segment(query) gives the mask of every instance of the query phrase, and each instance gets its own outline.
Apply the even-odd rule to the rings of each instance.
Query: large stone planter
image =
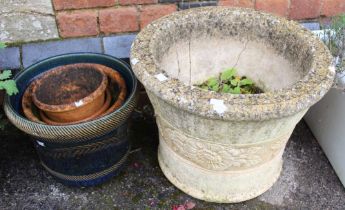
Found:
[[[331,66],[331,57],[326,47],[315,37],[296,23],[267,14],[247,9],[236,9],[212,7],[179,12],[153,22],[140,32],[131,48],[131,63],[135,74],[145,87],[150,99],[154,106],[160,133],[160,141],[158,157],[161,168],[168,179],[177,187],[194,197],[208,201],[229,203],[247,200],[257,196],[269,189],[278,178],[282,168],[282,155],[286,144],[295,126],[311,105],[318,101],[328,90],[333,82],[334,70]],[[265,94],[247,95],[220,94],[215,92],[201,90],[193,85],[219,73],[225,69],[235,66],[240,74],[248,76],[265,90]]]

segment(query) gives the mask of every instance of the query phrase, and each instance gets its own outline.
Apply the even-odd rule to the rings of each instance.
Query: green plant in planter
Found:
[[[14,95],[18,93],[19,92],[17,87],[15,81],[9,78],[12,76],[12,72],[9,70],[3,70],[0,74],[0,90],[5,90],[6,94],[10,95]],[[4,130],[7,123],[7,121],[3,119],[3,114],[0,113],[0,130]],[[6,46],[4,43],[0,42],[0,49],[2,49],[6,47]]]
[[[235,68],[230,68],[221,73],[220,73],[218,77],[212,77],[198,86],[202,88],[203,89],[208,90],[225,93],[238,94],[256,94],[263,93],[263,91],[255,85],[253,81],[248,78],[244,76],[236,76],[237,72]]]
[[[323,32],[324,33],[323,40],[328,47],[330,51],[335,59],[335,61],[336,69],[337,73],[343,73],[345,70],[345,14],[343,14],[332,18],[331,24],[329,28],[322,26]]]

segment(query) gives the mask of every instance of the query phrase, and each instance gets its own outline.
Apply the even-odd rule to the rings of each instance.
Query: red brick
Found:
[[[142,9],[140,16],[140,27],[143,28],[148,24],[154,20],[155,20],[163,16],[167,15],[176,11],[176,5],[172,4],[168,4],[170,5],[157,5],[143,6]]]
[[[255,9],[258,10],[267,12],[275,14],[281,16],[287,16],[288,12],[289,0],[256,0]]]
[[[292,19],[298,20],[303,19],[307,19],[316,18],[320,16],[321,6],[321,0],[291,0],[289,18]]]
[[[331,16],[335,16],[341,14],[341,13],[345,13],[345,1],[343,0],[323,0],[323,5],[322,7],[321,14],[329,17]]]
[[[53,0],[53,2],[55,10],[75,9],[87,8],[100,7],[104,7],[111,6],[115,5],[116,1],[117,0]]]
[[[122,5],[128,5],[143,4],[153,4],[157,3],[157,0],[119,0],[119,4]]]
[[[97,19],[97,12],[93,11],[77,11],[75,12],[61,12],[57,14],[57,18],[58,26],[60,33],[61,37],[69,37],[88,36],[97,35],[99,31],[98,32]]]
[[[112,8],[108,9],[100,10],[99,18],[100,24],[100,30],[105,33],[107,34],[111,33],[126,32],[131,32],[138,31],[139,29],[138,16],[138,12],[136,8],[134,7],[124,7],[120,8]]]
[[[254,1],[252,0],[220,0],[218,4],[220,6],[224,6],[239,7],[254,8]]]

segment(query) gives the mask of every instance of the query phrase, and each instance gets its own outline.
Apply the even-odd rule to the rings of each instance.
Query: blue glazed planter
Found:
[[[137,81],[129,66],[123,61],[107,55],[88,53],[78,53],[74,54],[66,54],[49,58],[31,66],[18,74],[15,78],[20,92],[15,96],[5,98],[4,105],[4,110],[9,120],[17,127],[31,136],[44,168],[60,181],[65,184],[76,186],[90,186],[99,184],[107,180],[118,173],[123,166],[129,153],[130,147],[127,132],[128,119],[135,106],[137,99]],[[116,70],[121,74],[126,83],[128,93],[125,103],[117,110],[103,117],[87,122],[72,125],[60,126],[54,126],[33,122],[28,120],[24,117],[21,105],[22,96],[25,90],[35,78],[46,71],[61,65],[73,64],[74,63],[94,63],[104,65]]]

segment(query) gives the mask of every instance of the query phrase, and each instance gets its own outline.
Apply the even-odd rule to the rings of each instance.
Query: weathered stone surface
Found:
[[[50,0],[39,0],[35,1],[23,0],[25,1],[17,0],[12,0],[8,1],[0,1],[0,40],[4,42],[23,42],[41,40],[45,40],[49,39],[58,38],[58,34],[54,15],[52,7]]]
[[[0,17],[1,21],[0,26],[0,40],[4,42],[24,42],[40,40],[45,40],[49,39],[58,38],[58,34],[54,17],[50,16],[41,15],[24,13],[7,13],[5,14],[1,14]]]
[[[193,197],[207,201],[223,203],[241,202],[258,196],[268,190],[278,178],[282,167],[282,154],[286,144],[295,126],[301,119],[307,110],[323,96],[332,85],[335,72],[332,66],[332,59],[325,45],[310,32],[298,24],[279,17],[247,9],[216,7],[207,7],[178,12],[160,19],[149,25],[138,34],[132,46],[130,59],[134,73],[144,86],[153,105],[159,130],[160,143],[158,153],[159,164],[165,176],[177,187]],[[260,94],[233,94],[202,90],[196,86],[211,77],[217,77],[224,69],[235,67],[239,75],[251,78],[265,92]]]
[[[332,84],[335,72],[331,68],[332,57],[324,44],[309,31],[304,30],[299,24],[285,19],[246,9],[215,7],[199,8],[179,12],[162,19],[155,24],[151,24],[139,33],[133,45],[131,55],[132,67],[138,78],[150,90],[158,94],[163,99],[186,111],[214,119],[229,120],[262,120],[290,116],[307,108],[321,98],[320,93],[325,94]],[[284,80],[272,80],[263,85],[271,88],[263,94],[246,95],[222,94],[210,91],[205,95],[204,91],[193,86],[200,80],[206,79],[210,76],[214,76],[225,68],[233,66],[232,59],[221,59],[221,52],[215,58],[212,49],[201,47],[207,43],[218,44],[225,54],[229,52],[222,41],[226,36],[232,44],[245,45],[247,39],[251,40],[243,53],[249,52],[247,56],[254,55],[260,55],[260,53],[252,53],[258,43],[269,43],[264,49],[261,45],[261,50],[268,50],[271,56],[278,56],[283,64],[291,63],[293,67],[282,66],[278,69],[272,68],[270,75],[279,75],[289,73],[284,76]],[[255,72],[264,71],[268,66],[257,69],[259,64],[264,66],[266,62],[247,63],[253,60],[258,61],[256,56],[252,56],[247,60],[245,56],[237,62],[237,67],[249,63],[247,67],[237,68],[254,79],[258,77],[264,81],[269,78]],[[225,106],[229,107],[222,113],[218,113],[210,102],[210,98],[223,100]],[[169,55],[170,51],[174,46],[178,51],[178,56],[181,65],[176,62],[176,54],[169,66],[164,65],[164,58]],[[188,57],[188,36],[201,38],[191,43],[190,49],[192,61]],[[163,73],[167,78],[161,82],[155,76]],[[192,22],[201,22],[201,18],[207,19],[202,26]],[[252,24],[253,16],[247,13],[255,13],[255,28]],[[310,74],[309,82],[299,80]],[[219,64],[216,70],[207,65],[215,64]],[[209,15],[215,18],[213,24],[208,20]],[[222,39],[213,38],[213,34],[218,34]],[[255,71],[245,71],[251,67],[259,70]],[[269,65],[278,61],[270,59]],[[190,61],[192,66],[190,77],[189,72]],[[288,72],[278,70],[282,68],[287,68]],[[222,11],[227,18],[221,18]],[[211,29],[217,32],[207,34]],[[291,79],[289,83],[285,83],[288,77]],[[208,68],[202,68],[196,65],[203,65]],[[308,59],[310,55],[316,59]],[[271,85],[277,84],[276,89]],[[236,45],[230,45],[233,49]],[[195,9],[200,11],[194,13]],[[151,50],[155,46],[155,50]]]
[[[14,47],[10,48],[0,49],[0,70],[7,69],[16,69],[20,68],[20,55],[19,48],[17,47]]]
[[[1,14],[6,13],[18,12],[29,13],[33,13],[40,14],[38,13],[45,14],[49,14],[53,15],[54,14],[51,2],[50,0],[4,0],[0,1],[0,12]]]
[[[84,39],[76,39],[60,41],[49,42],[41,43],[29,44],[23,45],[22,54],[23,58],[23,66],[26,67],[36,62],[49,57],[61,54],[79,52],[89,52],[102,53],[101,41],[100,38],[86,38]]]
[[[111,55],[115,57],[122,58],[128,58],[129,56],[130,49],[132,42],[133,42],[136,35],[132,34],[134,35],[123,35],[111,37],[107,37],[103,38],[104,48],[105,54],[107,54]]]

